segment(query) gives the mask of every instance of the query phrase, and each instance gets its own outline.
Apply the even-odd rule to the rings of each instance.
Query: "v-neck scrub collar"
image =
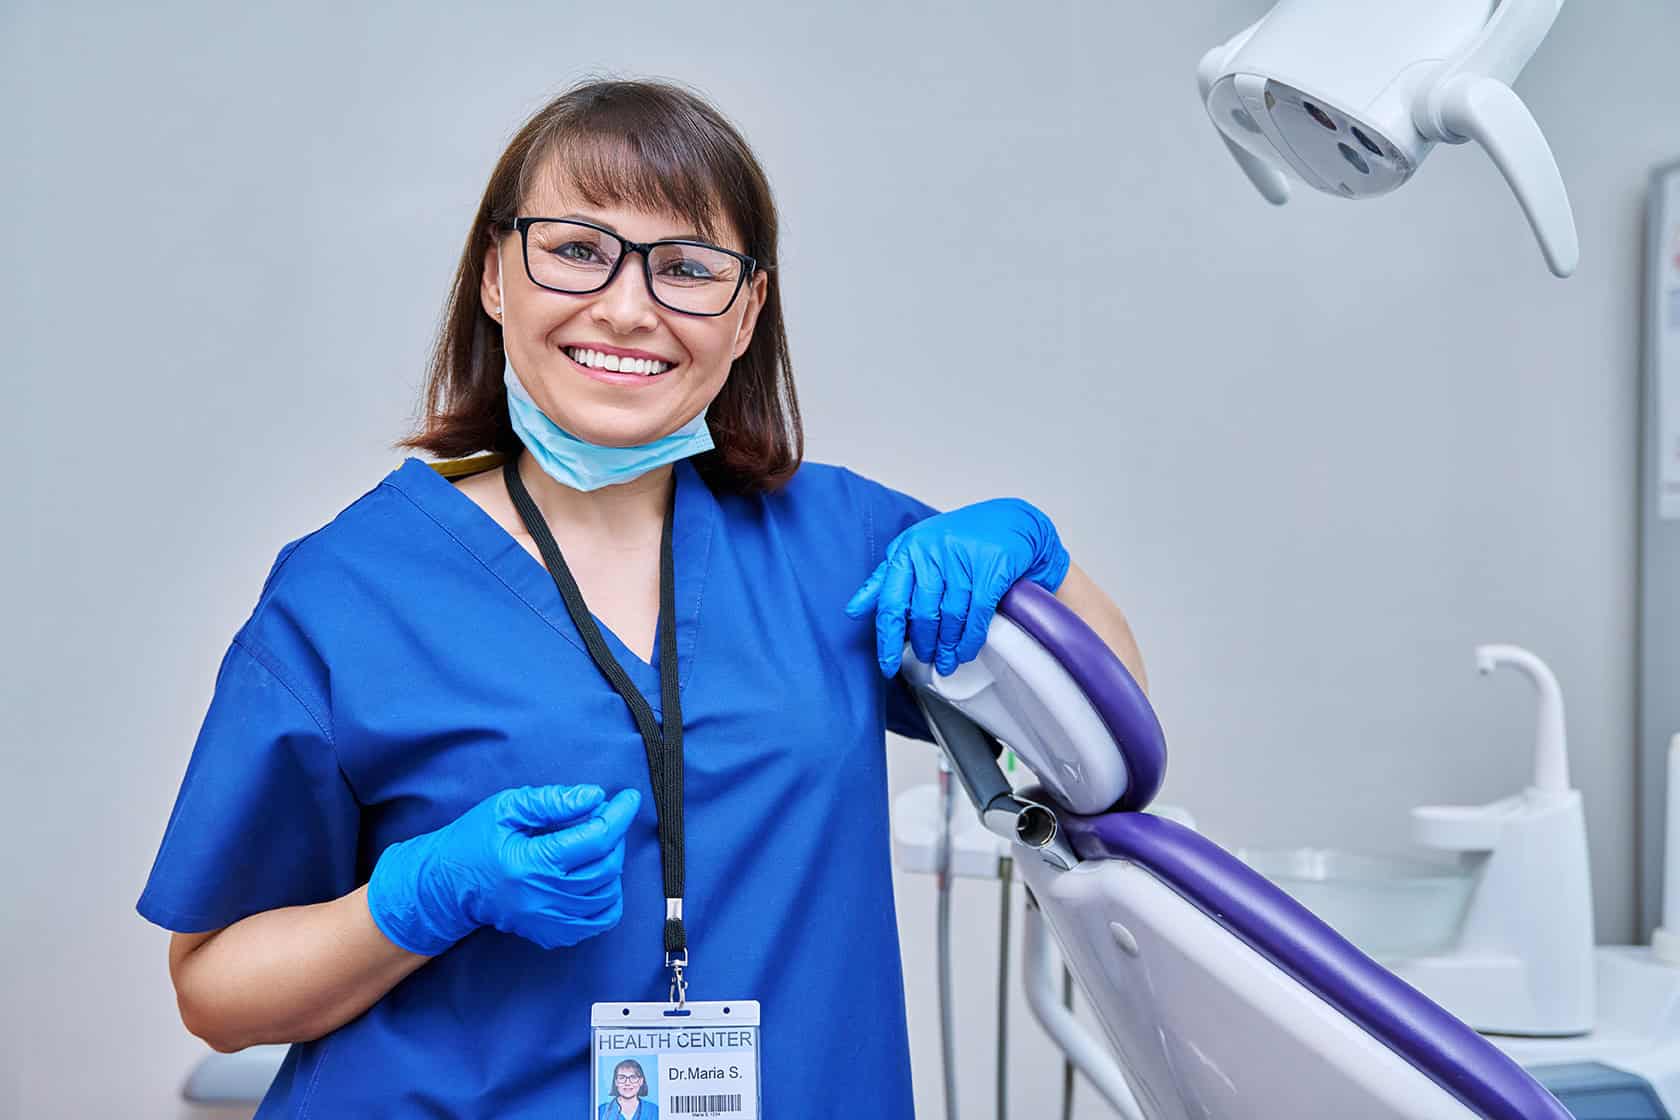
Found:
[[[485,511],[427,463],[410,456],[384,482],[400,491],[568,642],[587,653],[547,569]],[[713,533],[718,521],[717,501],[692,464],[685,460],[672,465],[676,490],[673,529],[679,682],[685,689],[690,678]],[[601,623],[600,629],[615,657],[658,711],[658,670],[635,653],[608,627]]]

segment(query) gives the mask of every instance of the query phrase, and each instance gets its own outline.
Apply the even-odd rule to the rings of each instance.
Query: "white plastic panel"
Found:
[[[1017,861],[1114,1048],[1148,1120],[1252,1120],[1256,1118],[1329,1117],[1365,1120],[1473,1120],[1478,1115],[1339,1012],[1134,863],[1098,860],[1061,873],[1038,859]],[[1135,956],[1120,944],[1135,943]]]

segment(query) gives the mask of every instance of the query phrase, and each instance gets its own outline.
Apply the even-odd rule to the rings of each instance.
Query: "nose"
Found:
[[[620,334],[630,334],[640,330],[650,330],[657,325],[657,307],[648,291],[643,260],[639,253],[631,252],[622,260],[618,273],[610,284],[595,295],[589,314],[599,323]]]

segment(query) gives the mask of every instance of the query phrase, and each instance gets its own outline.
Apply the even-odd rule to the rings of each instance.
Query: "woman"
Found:
[[[597,1120],[658,1120],[658,1106],[646,1099],[648,1092],[646,1077],[639,1062],[633,1059],[624,1059],[615,1067],[613,1078],[613,1096],[602,1104],[597,1111]]]
[[[690,92],[653,82],[608,82],[576,87],[538,112],[515,137],[492,174],[461,260],[431,371],[424,428],[406,444],[438,456],[492,455],[432,466],[412,457],[323,528],[284,547],[228,653],[139,911],[174,932],[169,959],[184,1024],[219,1050],[294,1041],[258,1116],[572,1115],[590,1096],[590,1005],[601,1001],[664,1000],[685,957],[695,999],[758,999],[771,1114],[910,1116],[908,1052],[890,876],[884,731],[931,738],[896,673],[905,641],[945,674],[976,654],[999,595],[1018,577],[1042,582],[1078,613],[1143,678],[1124,617],[1070,560],[1048,518],[1022,500],[1002,499],[944,513],[841,468],[805,463],[781,312],[775,210],[763,172],[734,128]],[[825,1102],[777,1100],[782,1086],[824,1084],[839,1074],[846,1088]],[[680,792],[661,752],[680,744]]]

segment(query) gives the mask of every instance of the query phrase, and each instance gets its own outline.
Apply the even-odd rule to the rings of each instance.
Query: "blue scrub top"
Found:
[[[257,1117],[577,1117],[590,1105],[590,1006],[597,1001],[664,1000],[663,889],[645,749],[626,706],[590,659],[547,570],[476,504],[426,463],[412,457],[324,527],[282,548],[251,616],[232,640],[138,912],[171,931],[206,932],[268,909],[333,900],[357,888],[387,845],[441,827],[501,788],[585,782],[643,791],[642,808],[628,835],[622,924],[573,947],[547,951],[517,936],[481,928],[403,980],[364,1014],[321,1039],[292,1047]],[[676,628],[684,726],[690,998],[761,1000],[763,1105],[767,1116],[905,1118],[913,1116],[901,970],[891,883],[884,730],[931,739],[902,684],[883,680],[876,665],[873,617],[852,621],[842,609],[899,531],[935,510],[843,468],[807,463],[774,495],[715,495],[686,460],[675,465]],[[658,673],[603,626],[607,645],[658,714]]]

